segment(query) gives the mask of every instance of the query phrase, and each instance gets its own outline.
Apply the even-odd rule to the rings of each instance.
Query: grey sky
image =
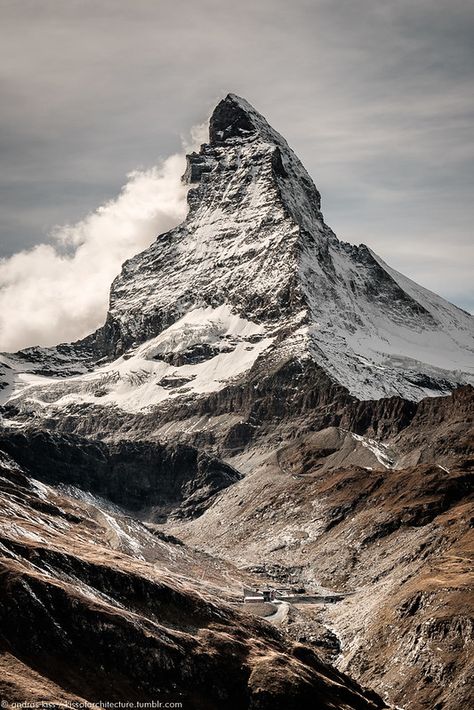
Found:
[[[1,176],[0,255],[7,255],[44,241],[53,225],[78,220],[109,197],[115,197],[129,170],[149,167],[180,148],[180,138],[192,125],[203,121],[219,98],[230,91],[243,95],[283,134],[305,164],[322,193],[324,217],[341,239],[369,245],[394,267],[467,309],[474,309],[472,281],[474,202],[472,193],[474,152],[474,4],[467,0],[239,0],[0,0],[0,78],[1,82],[0,133]]]

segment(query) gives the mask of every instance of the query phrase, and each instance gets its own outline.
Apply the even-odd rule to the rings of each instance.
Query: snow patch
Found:
[[[389,452],[387,447],[376,440],[352,433],[351,434],[353,439],[361,443],[364,447],[369,449],[375,456],[379,463],[380,463],[387,469],[391,469],[395,466],[395,461]],[[371,470],[368,466],[368,470]]]
[[[229,306],[224,304],[216,308],[195,308],[188,312],[179,320],[154,338],[132,351],[90,373],[59,379],[22,372],[18,377],[16,387],[8,401],[14,401],[19,398],[44,407],[50,406],[61,407],[77,403],[87,403],[116,405],[128,412],[136,412],[147,409],[167,400],[217,391],[252,367],[256,360],[273,342],[273,337],[266,337],[262,326],[236,315]],[[170,364],[170,357],[180,356],[196,345],[212,346],[211,355],[195,363],[176,365]]]

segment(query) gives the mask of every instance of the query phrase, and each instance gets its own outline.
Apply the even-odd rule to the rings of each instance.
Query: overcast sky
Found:
[[[185,0],[0,0],[0,73],[1,85],[0,128],[1,174],[0,255],[7,256],[45,242],[54,226],[78,221],[107,200],[117,197],[131,170],[148,170],[171,154],[181,151],[181,136],[206,119],[216,102],[230,90],[245,97],[283,134],[305,164],[321,192],[326,220],[343,240],[368,244],[394,267],[470,311],[474,308],[472,281],[474,204],[473,196],[474,120],[474,4],[469,0]]]

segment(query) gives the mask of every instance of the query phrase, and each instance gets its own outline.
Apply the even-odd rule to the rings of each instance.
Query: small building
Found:
[[[275,590],[271,588],[258,589],[260,588],[253,589],[245,588],[244,586],[243,593],[243,602],[270,602],[274,601],[275,597]]]

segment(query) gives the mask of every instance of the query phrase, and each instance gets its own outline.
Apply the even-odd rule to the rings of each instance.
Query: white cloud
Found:
[[[130,174],[118,197],[104,204],[82,221],[56,229],[49,243],[40,244],[30,250],[22,251],[0,261],[0,350],[11,351],[33,345],[50,345],[76,340],[90,333],[105,321],[110,285],[124,261],[148,246],[159,233],[166,231],[184,219],[187,211],[186,195],[187,189],[180,180],[185,167],[184,156],[176,154],[168,158],[159,166]]]

